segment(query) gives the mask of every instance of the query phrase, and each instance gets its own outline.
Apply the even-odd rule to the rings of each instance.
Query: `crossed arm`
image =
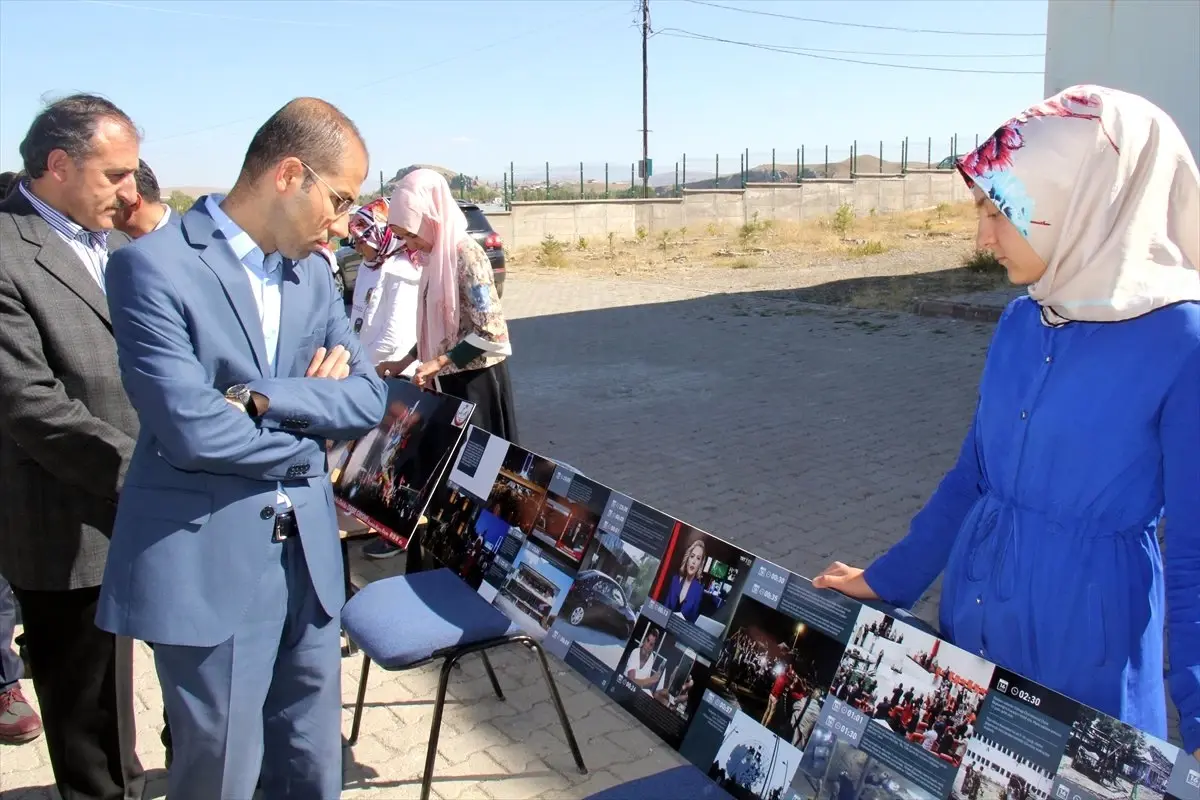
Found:
[[[291,377],[258,379],[247,384],[250,390],[266,400],[265,408],[259,406],[261,427],[270,430],[301,430],[308,435],[338,441],[356,439],[380,423],[383,417],[387,398],[387,388],[365,355],[347,319],[342,300],[333,289],[332,274],[324,269],[330,290],[329,322],[324,345],[325,359],[319,349],[309,370],[310,374],[322,377]],[[296,428],[296,421],[304,422],[303,428]]]
[[[314,378],[278,379],[257,382],[251,388],[265,396],[270,403],[261,423],[232,409],[221,391],[214,387],[192,348],[184,304],[169,275],[170,265],[160,265],[133,246],[114,252],[106,271],[106,288],[111,307],[120,311],[112,316],[124,386],[145,427],[154,435],[160,454],[176,468],[272,481],[320,476],[324,471],[324,438],[353,438],[374,426],[382,416],[386,387],[364,365],[344,319],[331,318],[326,343],[350,344],[352,375],[343,381]],[[311,413],[313,423],[297,433],[276,429],[281,422]],[[307,465],[303,474],[296,474],[296,465]]]

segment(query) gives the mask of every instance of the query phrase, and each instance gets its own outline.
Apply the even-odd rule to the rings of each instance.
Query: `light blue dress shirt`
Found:
[[[266,255],[250,236],[220,208],[221,195],[207,195],[206,208],[237,259],[244,267],[259,314],[269,366],[274,371],[278,348],[281,313],[283,267],[282,257],[277,252]],[[278,508],[291,510],[291,503],[281,486],[278,492]]]

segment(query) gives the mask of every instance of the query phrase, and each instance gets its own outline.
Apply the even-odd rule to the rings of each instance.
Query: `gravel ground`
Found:
[[[573,254],[572,263],[562,268],[548,268],[535,263],[533,257],[517,258],[512,271],[539,280],[571,275],[590,278],[613,277],[625,282],[676,285],[707,294],[741,293],[759,291],[784,292],[794,299],[814,303],[896,311],[909,311],[916,300],[994,290],[1007,284],[1002,274],[976,272],[961,266],[972,250],[970,235],[956,234],[951,236],[908,238],[880,254],[855,257],[844,251],[809,253],[795,246],[747,248],[741,251],[710,250],[707,254],[694,245],[689,252],[658,251],[647,255],[631,248],[616,251],[614,258],[602,253]]]

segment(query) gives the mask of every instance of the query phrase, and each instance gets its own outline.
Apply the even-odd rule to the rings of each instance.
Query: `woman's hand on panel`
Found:
[[[847,565],[841,562],[833,562],[820,573],[812,582],[813,588],[824,589],[831,589],[860,600],[876,600],[880,598],[867,583],[864,577],[864,570]]]

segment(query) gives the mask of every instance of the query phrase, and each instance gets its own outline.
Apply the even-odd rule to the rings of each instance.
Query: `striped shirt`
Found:
[[[34,195],[27,187],[27,182],[23,181],[18,186],[19,190],[43,219],[78,256],[101,290],[105,290],[104,275],[108,260],[107,239],[108,231],[88,231]]]

